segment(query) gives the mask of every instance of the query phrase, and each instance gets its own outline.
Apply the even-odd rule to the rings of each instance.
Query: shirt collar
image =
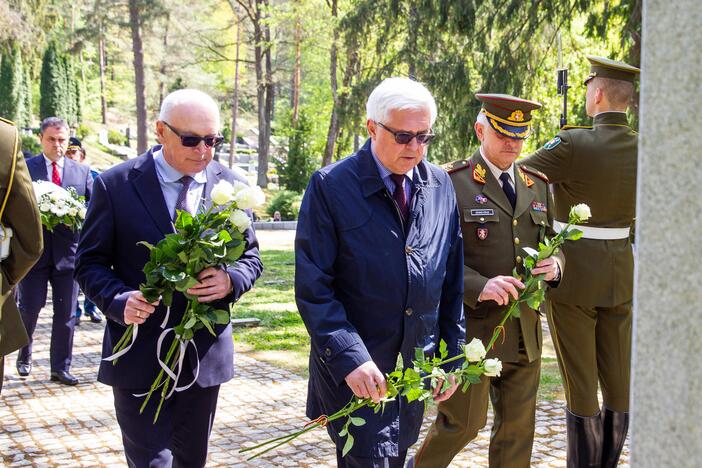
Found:
[[[512,163],[508,169],[504,171],[492,163],[485,155],[481,145],[480,150],[480,154],[496,180],[500,181],[500,176],[503,172],[507,172],[509,174],[511,181],[513,185],[515,184],[514,169],[514,163]]]
[[[170,183],[179,181],[184,175],[171,166],[166,160],[163,154],[162,147],[152,152],[156,166],[161,177],[164,181]],[[204,170],[197,173],[193,176],[194,181],[200,184],[205,184],[207,180],[205,172]]]
[[[60,157],[56,162],[58,167],[63,168],[64,164],[65,156]],[[45,162],[47,166],[51,166],[53,162],[52,160],[47,157],[43,152],[42,155],[45,160]]]
[[[384,180],[389,177],[393,174],[390,170],[386,168],[378,158],[373,150],[371,145],[371,153],[378,169],[382,180]],[[411,181],[413,177],[413,173],[415,168],[414,167],[405,174]]]

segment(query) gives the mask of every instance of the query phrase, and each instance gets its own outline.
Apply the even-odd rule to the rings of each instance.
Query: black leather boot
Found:
[[[602,420],[599,412],[595,416],[585,417],[577,416],[566,409],[567,437],[567,464],[568,468],[599,468],[601,463],[602,453]]]
[[[601,466],[604,468],[612,468],[616,467],[627,435],[629,423],[629,412],[617,412],[603,406],[601,414],[603,429],[602,458]]]

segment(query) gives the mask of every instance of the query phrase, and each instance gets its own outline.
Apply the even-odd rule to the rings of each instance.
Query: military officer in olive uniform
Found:
[[[524,164],[544,172],[554,186],[556,231],[566,222],[570,205],[583,202],[591,207],[592,217],[586,226],[578,227],[585,233],[580,241],[564,245],[563,251],[568,262],[568,271],[563,277],[559,288],[548,293],[552,305],[549,315],[550,327],[563,378],[567,402],[568,467],[616,467],[628,428],[633,272],[633,258],[630,231],[634,219],[637,165],[637,133],[628,125],[626,111],[634,93],[634,81],[639,69],[620,62],[598,57],[589,57],[592,71],[587,79],[586,111],[594,119],[592,127],[565,127],[541,149],[524,160]],[[597,394],[599,380],[604,402],[600,411]]]
[[[29,270],[41,255],[43,244],[42,228],[29,172],[19,149],[17,129],[12,122],[0,118],[0,239],[4,240],[4,249],[1,262],[0,315],[0,390],[1,392],[4,369],[4,356],[27,344],[28,337],[13,295],[12,289]]]
[[[456,191],[462,228],[464,247],[464,308],[466,317],[467,343],[477,336],[486,346],[507,309],[510,298],[515,298],[524,285],[511,274],[514,268],[521,269],[525,246],[537,249],[539,244],[550,231],[552,209],[547,180],[544,175],[526,166],[516,167],[514,163],[520,154],[523,143],[531,131],[531,112],[541,107],[540,103],[500,94],[476,94],[483,106],[474,127],[481,145],[469,160],[459,161],[446,166]],[[439,405],[437,418],[414,458],[414,465],[418,467],[445,467],[478,433],[486,424],[489,397],[496,412],[489,452],[490,467],[529,467],[534,433],[536,394],[539,382],[542,344],[539,313],[524,305],[519,317],[507,320],[504,331],[504,341],[498,340],[494,349],[488,352],[488,357],[498,357],[503,363],[501,376],[492,378],[483,376],[480,384],[470,386],[466,393],[458,391],[448,400]],[[533,273],[546,275],[545,279],[553,284],[557,283],[563,263],[563,258],[552,257],[539,262]]]

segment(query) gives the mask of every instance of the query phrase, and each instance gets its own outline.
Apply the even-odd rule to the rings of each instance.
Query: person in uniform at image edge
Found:
[[[505,314],[509,302],[525,285],[512,275],[513,269],[521,270],[525,247],[536,249],[546,235],[551,235],[552,208],[547,179],[543,174],[526,166],[514,166],[525,140],[531,132],[531,112],[542,107],[539,103],[504,94],[476,94],[483,106],[474,127],[481,145],[471,158],[446,165],[456,191],[463,235],[464,251],[464,308],[466,317],[467,343],[476,337],[486,345]],[[439,404],[437,419],[429,429],[426,439],[408,466],[424,467],[446,467],[486,424],[489,398],[496,414],[489,449],[490,467],[529,467],[534,433],[536,397],[540,374],[542,339],[539,312],[523,304],[520,308],[520,317],[508,320],[504,327],[504,340],[499,339],[487,357],[498,357],[504,365],[498,377],[483,377],[480,384],[470,386],[466,393],[458,391],[447,401]],[[549,285],[556,286],[564,264],[562,254],[539,261],[532,274],[544,274]]]
[[[570,205],[581,202],[590,205],[592,217],[587,225],[579,228],[585,234],[578,242],[568,243],[562,248],[570,266],[558,289],[550,291],[550,327],[562,374],[567,403],[568,467],[616,467],[628,430],[633,278],[633,257],[630,230],[634,220],[637,164],[637,134],[628,124],[626,112],[634,94],[634,81],[640,70],[624,63],[598,57],[588,57],[591,63],[591,72],[586,81],[586,111],[594,119],[592,127],[565,127],[541,149],[524,160],[524,164],[544,171],[554,185],[556,231],[566,222]],[[599,380],[604,404],[600,410],[597,394]]]

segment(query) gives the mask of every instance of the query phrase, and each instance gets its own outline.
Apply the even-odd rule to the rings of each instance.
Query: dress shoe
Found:
[[[99,323],[103,321],[102,314],[96,309],[94,310],[89,310],[91,311],[86,310],[85,315],[89,317],[91,322],[94,323]]]
[[[63,384],[72,386],[78,384],[79,380],[66,371],[60,371],[56,372],[51,372],[51,376],[50,381],[57,381]]]
[[[31,361],[27,362],[28,361],[19,361],[19,359],[16,363],[16,367],[17,369],[18,375],[22,377],[26,377],[30,374],[32,369],[32,365]]]

